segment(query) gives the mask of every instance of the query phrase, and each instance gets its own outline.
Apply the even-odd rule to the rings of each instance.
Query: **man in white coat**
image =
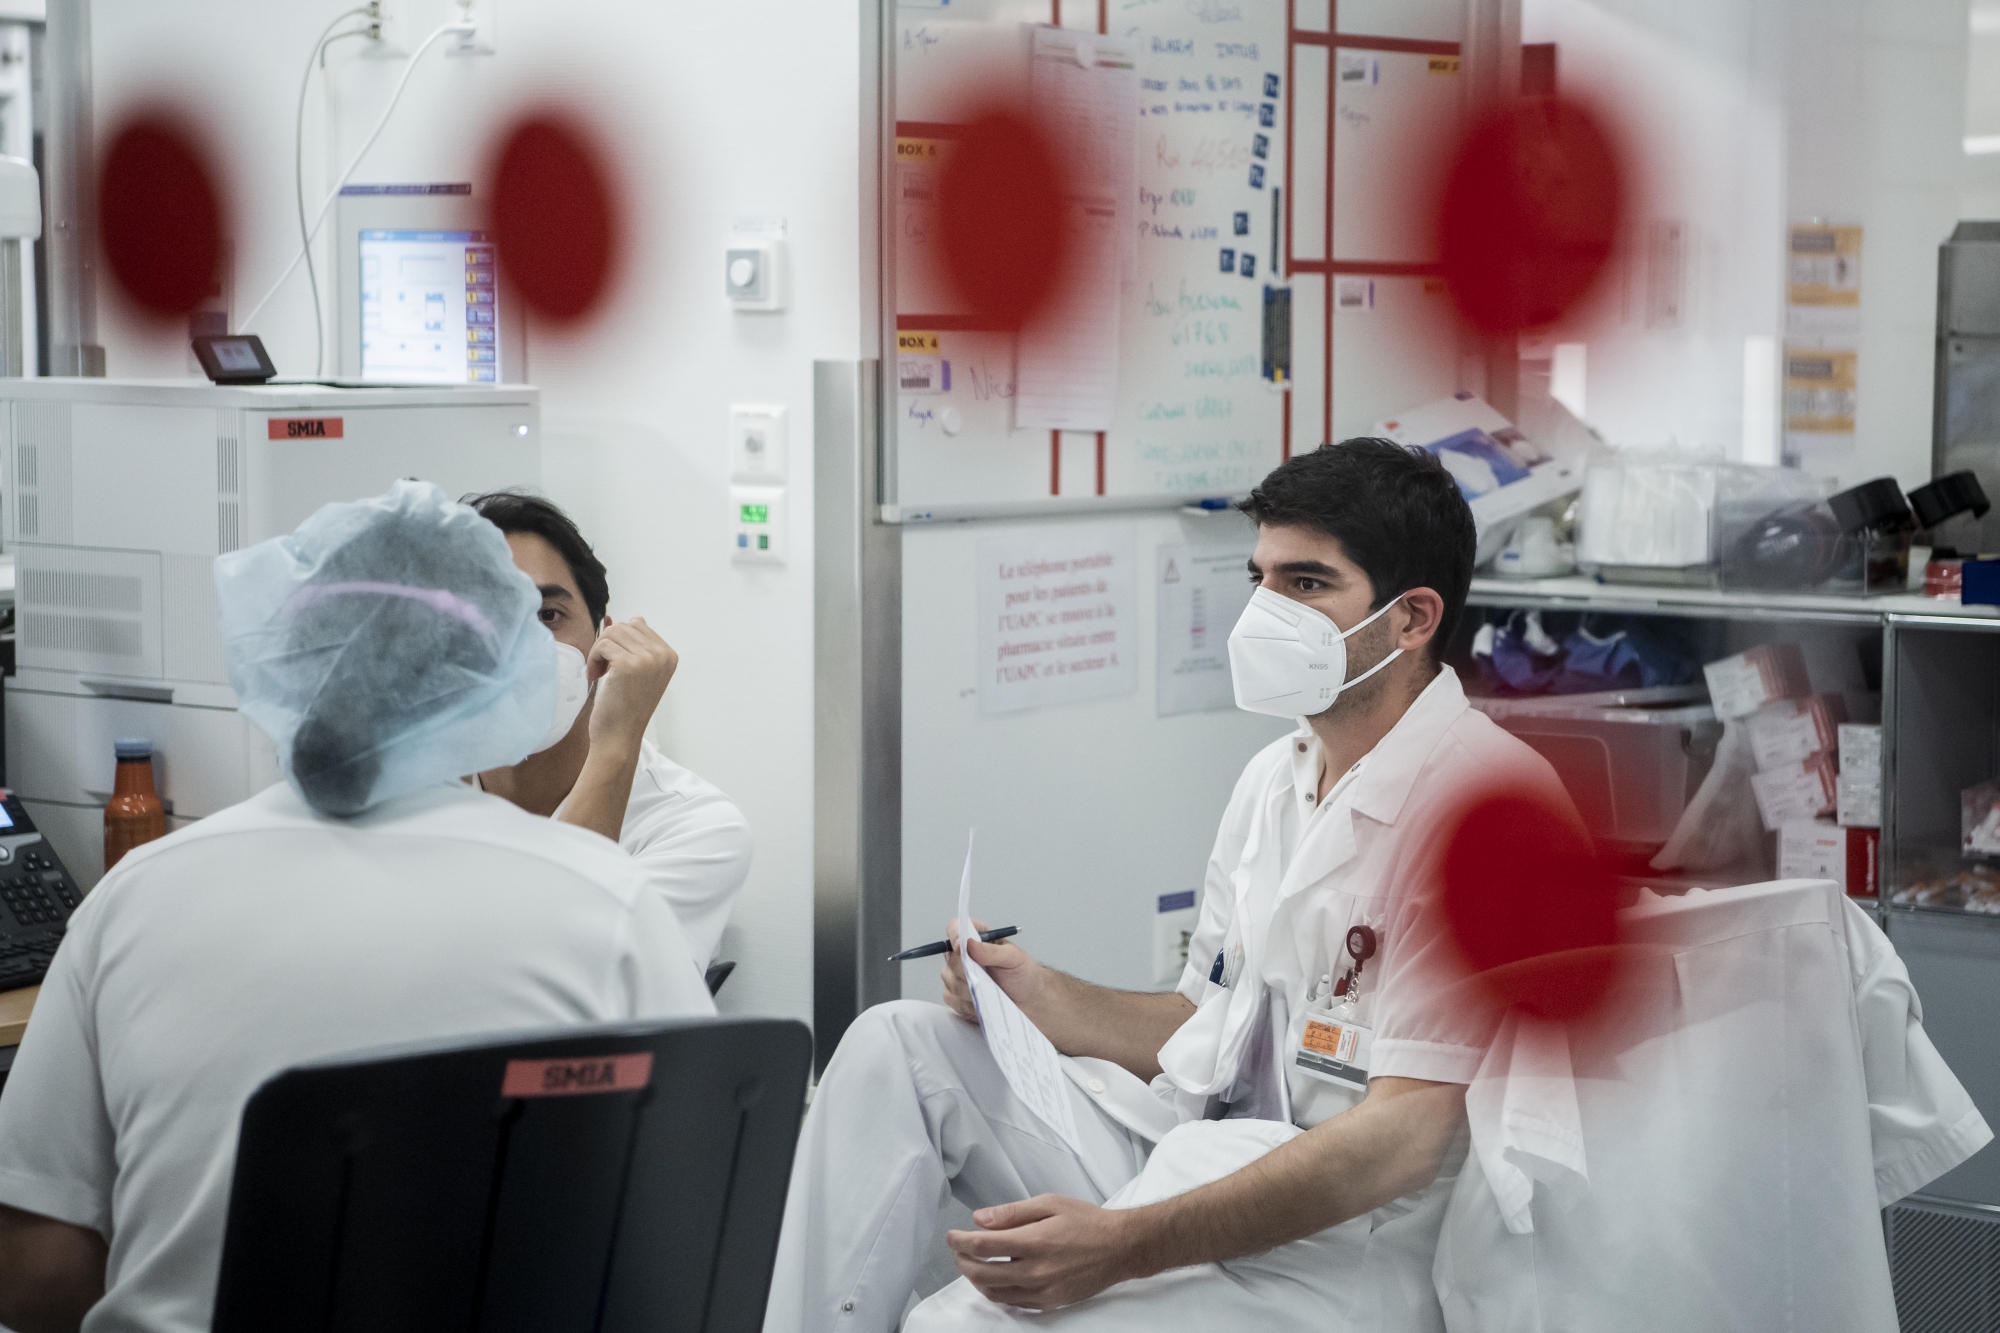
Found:
[[[535,618],[542,599],[493,526],[426,483],[400,482],[382,498],[323,507],[294,533],[220,558],[216,572],[226,658],[241,707],[276,743],[287,782],[128,854],[87,896],[56,954],[0,1105],[0,1324],[28,1333],[80,1328],[202,1333],[209,1330],[242,1108],[259,1085],[285,1068],[373,1047],[578,1024],[715,1012],[673,913],[616,847],[579,829],[533,816],[461,782],[461,774],[518,760],[550,729],[556,690],[555,644]]]
[[[871,1008],[848,1031],[822,1079],[798,1149],[766,1333],[885,1332],[903,1318],[948,1192],[973,1208],[978,1230],[948,1235],[962,1277],[909,1314],[909,1330],[1009,1326],[1030,1310],[1037,1327],[1105,1329],[1441,1330],[1430,1274],[1441,1214],[1463,1151],[1464,1089],[1478,1068],[1496,1017],[1468,996],[1437,894],[1447,830],[1468,802],[1495,786],[1575,816],[1545,761],[1468,705],[1454,673],[1439,660],[1461,614],[1474,564],[1475,524],[1451,476],[1430,455],[1382,440],[1352,440],[1291,459],[1266,478],[1243,507],[1260,525],[1249,574],[1259,584],[1229,643],[1239,706],[1302,719],[1299,728],[1254,756],[1234,789],[1209,862],[1203,908],[1180,987],[1157,995],[1108,990],[1042,966],[1015,944],[970,943],[969,951],[1063,1054],[1080,1146],[1073,1151],[1010,1091],[983,1043],[957,954],[945,970],[947,1007],[904,1001]]]
[[[569,695],[568,727],[545,738],[545,745],[519,763],[476,775],[475,783],[528,811],[601,834],[620,846],[679,920],[697,963],[706,966],[715,956],[735,898],[747,880],[752,854],[752,833],[741,811],[720,789],[664,754],[645,733],[680,664],[678,654],[641,616],[618,622],[609,617],[608,571],[567,513],[541,496],[502,491],[469,498],[466,502],[503,532],[519,568],[535,582],[544,600],[538,617],[554,636],[577,691]]]

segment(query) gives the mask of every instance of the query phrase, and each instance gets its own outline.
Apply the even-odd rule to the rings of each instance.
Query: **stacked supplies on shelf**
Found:
[[[1715,711],[1736,739],[1732,750],[1749,769],[1748,784],[1764,831],[1777,837],[1777,875],[1781,878],[1827,878],[1855,897],[1876,894],[1879,831],[1872,827],[1845,827],[1835,821],[1842,795],[1842,737],[1852,728],[1843,695],[1813,692],[1803,652],[1796,644],[1768,644],[1705,665],[1704,672]],[[1876,757],[1871,767],[1856,752],[1852,773],[1869,777],[1877,794],[1870,810],[1879,809],[1879,728],[1858,728],[1875,736]],[[1718,811],[1727,805],[1719,790],[1709,809]],[[1863,743],[1858,735],[1850,749]]]
[[[1833,815],[1837,806],[1839,769],[1836,728],[1846,721],[1846,703],[1840,695],[1820,694],[1768,703],[1743,719],[1757,770],[1750,783],[1767,830],[1776,831],[1787,824]]]
[[[1766,806],[1765,772],[1752,779],[1767,826],[1778,832],[1778,874],[1780,878],[1829,878],[1854,897],[1873,897],[1879,892],[1879,848],[1881,749],[1880,726],[1832,721],[1846,713],[1822,703],[1826,695],[1798,702],[1791,718],[1781,717],[1775,707],[1750,718],[1753,735],[1763,733],[1775,756],[1790,754],[1776,737],[1790,736],[1793,747],[1806,743],[1797,720],[1806,713],[1814,714],[1813,739],[1829,743],[1801,762],[1814,769],[1813,811],[1804,814],[1797,804],[1787,805],[1782,791]]]

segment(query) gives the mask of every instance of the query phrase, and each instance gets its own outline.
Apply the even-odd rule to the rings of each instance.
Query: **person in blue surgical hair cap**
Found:
[[[293,533],[222,557],[215,564],[226,658],[241,710],[272,737],[288,780],[303,799],[323,814],[350,816],[421,786],[517,762],[533,750],[548,730],[555,709],[556,659],[553,637],[537,620],[541,594],[517,568],[500,530],[429,483],[402,481],[376,499],[324,506]]]
[[[468,1042],[484,1035],[715,1012],[673,908],[618,845],[594,832],[532,814],[460,777],[523,759],[558,724],[555,640],[537,618],[542,600],[494,525],[428,484],[403,481],[375,499],[326,505],[291,533],[216,561],[227,665],[242,708],[275,741],[287,781],[131,851],[88,893],[53,960],[0,1102],[0,1325],[13,1328],[89,1327],[184,1333],[210,1328],[240,1123],[249,1095],[281,1070],[375,1047]]]

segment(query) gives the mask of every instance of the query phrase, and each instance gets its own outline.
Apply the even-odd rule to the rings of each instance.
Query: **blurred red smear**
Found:
[[[995,103],[973,112],[963,119],[963,131],[942,161],[938,182],[938,222],[943,274],[980,328],[1014,332],[1046,308],[1064,275],[1070,246],[1064,174],[1054,140],[1037,118],[1015,107]]]
[[[111,138],[103,162],[98,194],[100,238],[109,270],[127,294],[144,311],[163,317],[185,315],[217,290],[224,243],[224,209],[211,159],[201,138],[189,122],[167,111],[153,110],[131,116]]]
[[[1616,240],[1625,207],[1628,175],[1612,135],[1600,117],[1579,104],[1554,97],[1530,97],[1477,122],[1458,148],[1440,196],[1438,219],[1439,255],[1461,316],[1487,334],[1508,334],[1553,322],[1571,309],[1602,275]]]
[[[1449,927],[1463,957],[1498,1003],[1537,1017],[1561,1022],[1595,1012],[1611,992],[1618,956],[1615,886],[1584,833],[1565,813],[1539,801],[1515,796],[1494,796],[1470,808],[1452,831],[1445,858],[1444,904]]]
[[[488,193],[492,229],[502,270],[513,287],[537,314],[556,323],[573,323],[590,314],[604,297],[619,256],[623,230],[612,177],[589,132],[577,120],[559,111],[538,111],[525,116],[503,137],[494,161]]]

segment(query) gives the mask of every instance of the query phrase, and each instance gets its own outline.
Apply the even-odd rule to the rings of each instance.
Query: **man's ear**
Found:
[[[1422,635],[1417,641],[1400,645],[1412,651],[1419,650],[1434,640],[1442,625],[1443,599],[1436,591],[1427,587],[1418,587],[1404,594],[1402,604],[1408,608],[1410,615],[1409,621],[1398,638],[1408,638],[1414,635]]]

